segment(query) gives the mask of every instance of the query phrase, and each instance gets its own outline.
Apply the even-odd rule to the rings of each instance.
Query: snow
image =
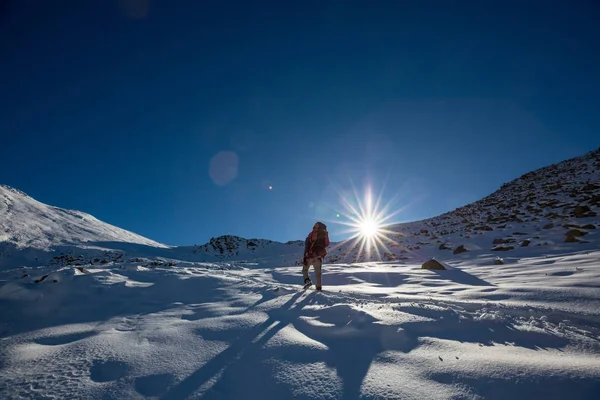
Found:
[[[88,398],[93,399],[357,399],[596,399],[600,390],[600,225],[597,215],[599,190],[582,190],[582,186],[600,182],[598,171],[587,156],[522,177],[485,199],[439,217],[397,226],[384,257],[365,257],[351,242],[333,243],[323,270],[323,291],[301,290],[301,267],[296,264],[302,252],[302,242],[282,243],[231,236],[215,238],[203,246],[169,247],[104,223],[84,213],[47,206],[14,189],[0,185],[0,317],[0,399]],[[575,225],[585,233],[584,240],[566,242],[564,234]],[[446,270],[425,270],[420,265],[433,257],[446,266]],[[589,215],[574,215],[574,208],[589,204]],[[458,245],[464,245],[466,252],[453,254]],[[488,224],[492,230],[474,229]],[[498,252],[496,246],[513,246]]]
[[[600,388],[600,322],[598,292],[600,288],[600,251],[547,257],[530,257],[508,265],[480,269],[463,259],[447,271],[425,271],[416,263],[374,263],[325,265],[323,292],[300,290],[301,272],[298,265],[278,268],[238,265],[230,269],[218,269],[219,265],[202,263],[148,268],[123,268],[125,263],[90,269],[85,273],[74,267],[37,269],[35,275],[51,274],[41,282],[10,278],[11,270],[2,273],[8,282],[0,288],[1,323],[0,386],[3,398],[239,398],[275,399],[290,398],[319,399],[356,398],[525,398],[529,396],[553,398],[594,398]]]

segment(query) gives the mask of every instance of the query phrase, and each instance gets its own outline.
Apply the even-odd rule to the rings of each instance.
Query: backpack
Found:
[[[328,247],[330,243],[327,228],[325,224],[319,222],[319,229],[317,232],[317,236],[316,240],[312,241],[308,250],[308,253],[317,255],[319,257],[325,257],[327,254],[326,247]],[[307,240],[311,241],[310,240],[312,232],[308,236]]]

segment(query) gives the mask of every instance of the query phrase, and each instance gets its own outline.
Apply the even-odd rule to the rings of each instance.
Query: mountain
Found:
[[[32,247],[42,249],[48,249],[55,245],[78,244],[83,244],[91,242],[108,242],[112,241],[134,243],[163,248],[168,246],[139,235],[103,222],[88,214],[82,212],[55,207],[44,204],[30,197],[23,192],[5,185],[0,185],[0,214],[2,221],[0,236],[0,241],[13,243],[18,248]]]
[[[397,261],[407,260],[424,261],[432,257],[449,260],[459,258],[489,255],[495,261],[500,255],[526,257],[532,248],[545,251],[549,254],[594,248],[599,244],[595,229],[600,228],[598,215],[600,204],[600,148],[584,155],[532,171],[502,186],[495,192],[480,200],[439,216],[419,221],[393,225],[385,228],[385,237],[381,237],[382,245],[368,251],[362,247],[359,238],[332,244],[326,263],[362,262],[372,260]],[[248,239],[232,236],[222,236],[198,247],[198,251],[225,260],[238,260],[260,256],[263,260],[270,255],[293,252],[300,259],[303,246],[301,241],[289,242],[285,247],[282,243],[257,239]],[[332,223],[329,229],[336,229]]]
[[[485,198],[447,213],[428,219],[386,227],[385,237],[381,237],[381,245],[370,250],[363,248],[358,238],[332,244],[326,263],[358,262],[372,260],[397,261],[424,261],[433,257],[443,260],[449,260],[475,256],[495,259],[501,256],[526,257],[533,247],[540,247],[549,254],[595,248],[598,244],[596,231],[600,226],[598,215],[600,204],[600,148],[584,155],[530,172],[506,184]],[[267,262],[273,267],[298,264],[302,258],[303,244],[301,240],[284,243],[262,239],[249,239],[228,235],[212,238],[208,243],[197,246],[170,247],[133,233],[105,223],[86,213],[49,206],[35,200],[18,190],[0,185],[0,267],[11,267],[33,263],[90,264],[98,260],[104,263],[129,257],[144,257],[165,262],[176,260],[217,262],[230,261],[246,261],[248,266],[259,261],[262,265]]]
[[[46,259],[44,255],[67,249],[99,248],[108,243],[121,243],[141,245],[159,249],[167,249],[168,246],[128,231],[103,222],[88,214],[82,212],[55,207],[44,204],[32,198],[21,191],[5,185],[0,185],[0,267],[10,264],[35,262],[36,258],[42,262]]]
[[[470,253],[469,257],[494,254],[526,256],[532,247],[541,247],[549,253],[590,249],[598,247],[598,236],[595,231],[600,227],[600,148],[582,156],[574,158],[527,173],[516,179],[501,186],[499,190],[480,200],[455,210],[429,219],[390,226],[379,255],[372,253],[370,257],[360,249],[360,244],[351,241],[335,247],[328,258],[328,262],[345,261],[364,261],[377,255],[384,260],[422,260],[432,257],[447,259],[457,258],[462,253]]]
[[[237,236],[229,235],[226,235],[215,238],[211,238],[209,242],[203,245],[194,247],[193,252],[197,254],[202,254],[215,257],[220,260],[243,260],[254,261],[270,259],[275,255],[285,256],[287,255],[299,257],[301,258],[304,247],[304,241],[290,241],[285,243],[264,239],[247,239]],[[295,262],[291,258],[288,262]]]
[[[217,262],[231,260],[254,262],[270,260],[275,265],[285,265],[297,263],[302,256],[303,241],[281,243],[263,239],[247,239],[229,235],[213,238],[207,243],[201,246],[187,246],[171,247],[101,221],[91,215],[78,211],[65,209],[44,204],[32,198],[20,190],[4,185],[0,185],[0,268],[8,268],[26,265],[38,265],[49,264],[57,266],[107,264],[112,262],[128,260],[156,265],[172,263],[176,260]]]

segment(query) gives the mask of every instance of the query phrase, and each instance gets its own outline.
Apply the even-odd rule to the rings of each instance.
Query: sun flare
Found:
[[[389,259],[391,253],[389,248],[399,246],[397,240],[399,233],[389,229],[395,224],[392,220],[398,213],[403,211],[404,207],[398,207],[394,210],[389,210],[393,205],[394,199],[385,205],[381,205],[382,193],[375,197],[368,186],[361,197],[353,186],[352,193],[340,192],[340,200],[343,208],[342,219],[337,219],[336,223],[344,225],[348,228],[343,233],[347,233],[351,236],[342,243],[351,243],[350,253],[355,255],[355,259]]]
[[[363,237],[368,238],[372,238],[370,237],[376,236],[380,228],[378,222],[372,219],[365,219],[361,221],[359,225],[360,233]]]

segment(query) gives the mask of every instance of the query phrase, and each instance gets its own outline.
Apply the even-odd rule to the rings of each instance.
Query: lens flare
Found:
[[[346,226],[348,230],[339,233],[351,234],[350,238],[341,243],[346,244],[351,241],[350,249],[355,252],[355,259],[360,260],[376,258],[378,260],[389,258],[391,254],[389,247],[399,246],[396,240],[400,234],[387,228],[396,223],[390,221],[404,209],[400,207],[393,212],[390,210],[393,200],[384,206],[381,205],[382,199],[382,193],[375,200],[371,188],[367,187],[363,196],[359,196],[356,190],[352,185],[352,194],[346,193],[340,193],[341,202],[346,212],[342,214],[345,221],[339,219],[337,222]]]

